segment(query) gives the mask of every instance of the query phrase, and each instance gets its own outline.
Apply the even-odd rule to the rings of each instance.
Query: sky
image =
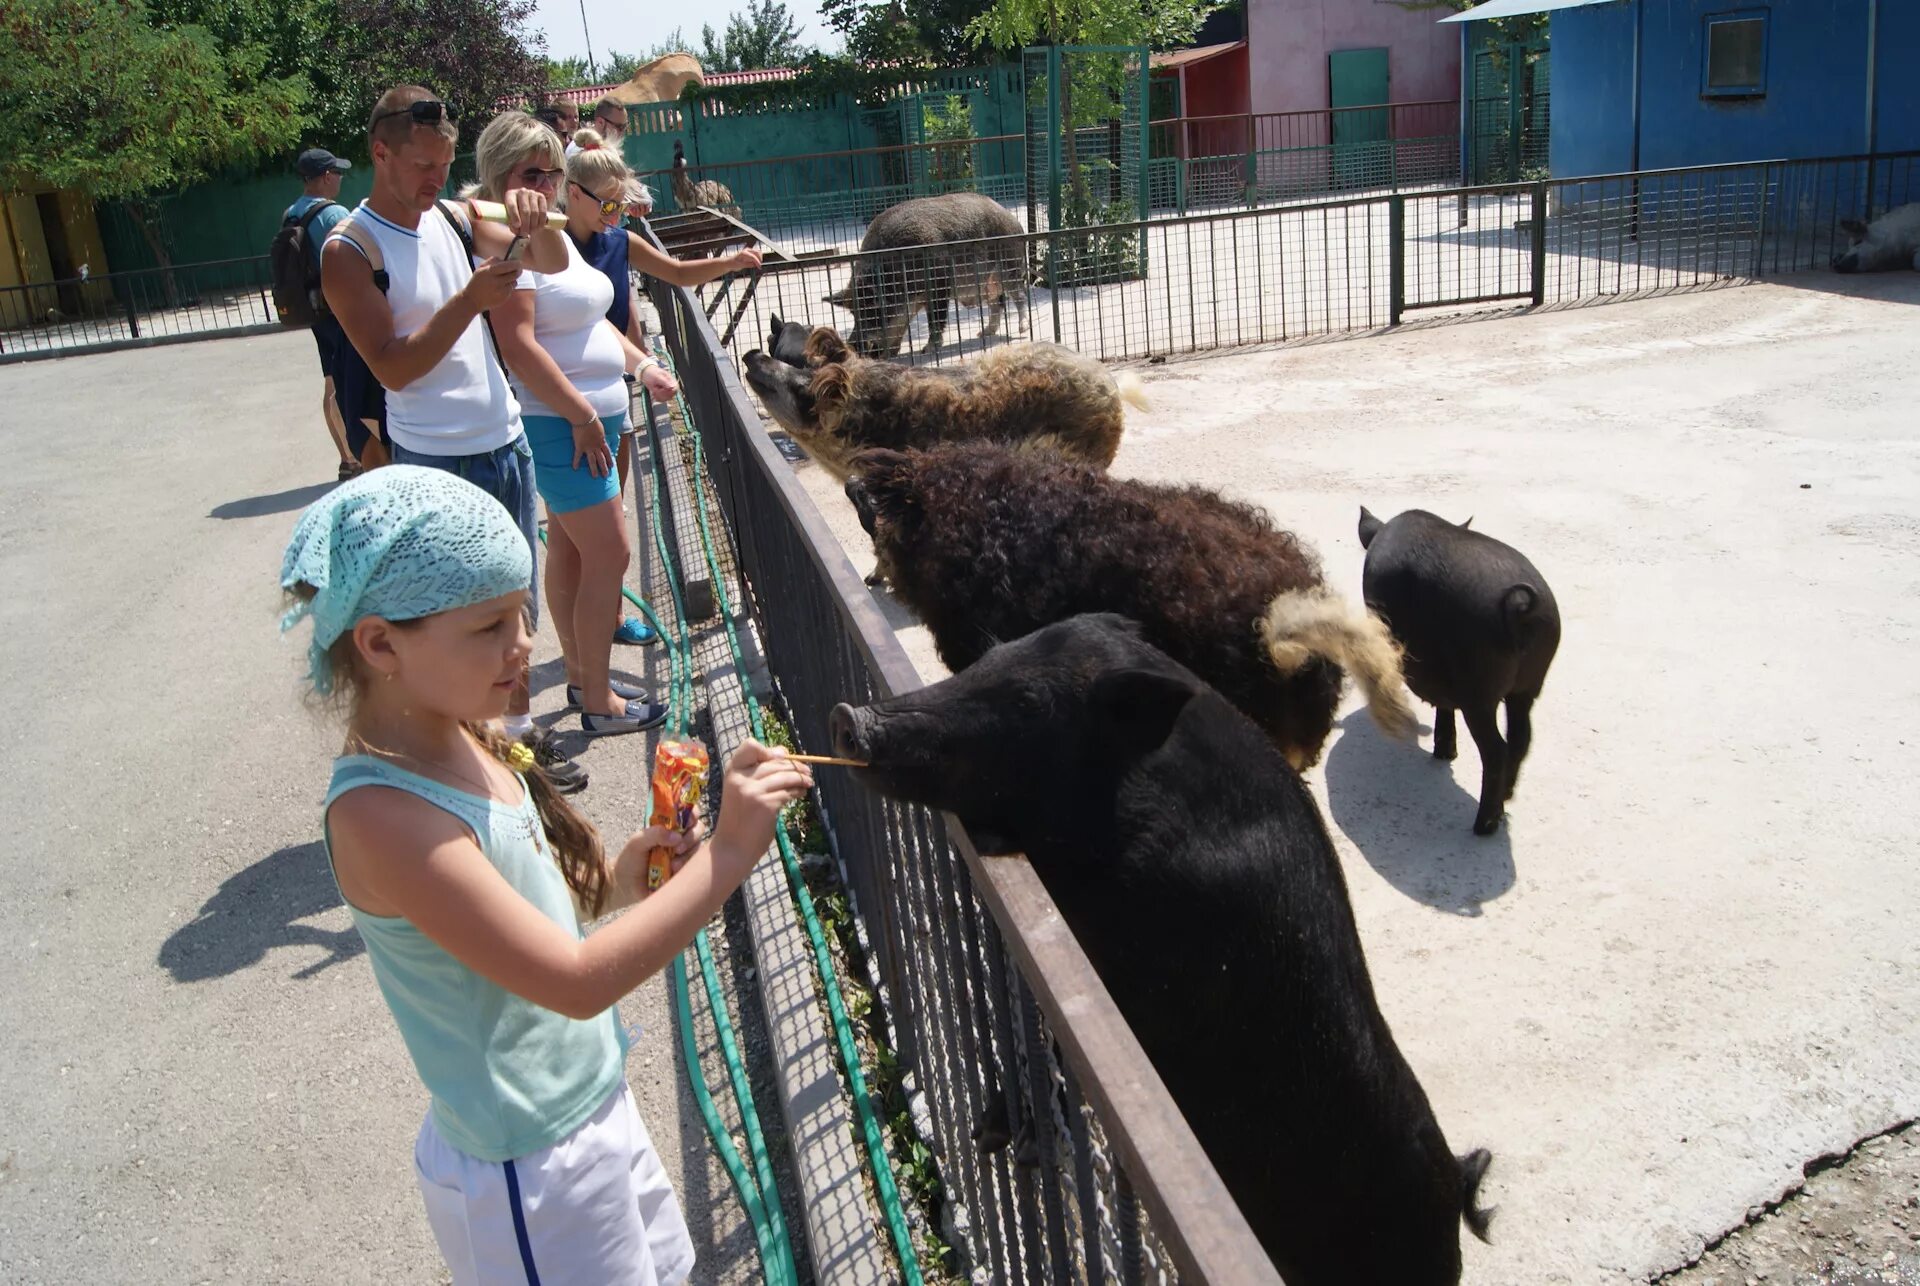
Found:
[[[702,24],[711,24],[717,33],[724,32],[728,15],[746,7],[745,0],[591,0],[583,0],[594,56],[604,61],[610,50],[636,54],[652,48],[678,26],[697,52]],[[549,56],[557,58],[586,55],[588,46],[582,30],[582,0],[540,0],[531,25],[545,34]],[[785,0],[800,27],[802,44],[837,50],[842,46],[838,36],[819,17],[817,0]]]

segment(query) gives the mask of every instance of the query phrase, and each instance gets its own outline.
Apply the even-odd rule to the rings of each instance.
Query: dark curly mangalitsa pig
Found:
[[[863,708],[839,706],[828,717],[834,752],[864,762],[855,777],[884,794],[955,814],[982,853],[1024,853],[1287,1286],[1456,1286],[1462,1273],[1460,1222],[1485,1239],[1490,1215],[1477,1201],[1490,1153],[1453,1154],[1425,1093],[1378,1007],[1338,858],[1313,798],[1256,725],[1194,674],[1139,638],[1139,627],[1115,616],[1078,616],[992,649],[958,676]]]
[[[848,338],[855,350],[867,357],[897,356],[913,317],[924,308],[929,318],[928,353],[939,350],[951,302],[989,309],[984,335],[998,333],[1009,297],[1017,303],[1024,334],[1030,314],[1027,254],[1023,228],[1015,216],[993,199],[976,193],[962,192],[906,200],[876,215],[864,234],[851,279],[840,291],[826,296],[824,301],[852,311],[856,322]]]
[[[1391,734],[1411,738],[1416,725],[1402,686],[1396,651],[1384,625],[1328,589],[1315,556],[1259,510],[1199,487],[1158,485],[1106,476],[1091,466],[1054,455],[980,443],[913,452],[872,452],[860,457],[847,489],[897,597],[927,624],[942,661],[956,672],[972,664],[991,646],[1086,612],[1115,612],[1141,623],[1146,640],[1192,670],[1254,719],[1298,770],[1316,762],[1333,724],[1347,668],[1358,678],[1375,717]]]
[[[1473,829],[1479,835],[1496,832],[1531,742],[1531,711],[1559,645],[1561,626],[1557,603],[1544,578],[1527,558],[1501,541],[1421,510],[1407,510],[1384,524],[1363,506],[1358,533],[1366,552],[1362,591],[1368,607],[1385,620],[1403,651],[1404,678],[1416,696],[1436,706],[1434,756],[1450,762],[1457,754],[1455,710],[1463,715],[1482,759],[1482,790]],[[1496,711],[1505,702],[1507,737],[1501,737]]]
[[[1124,403],[1145,406],[1142,384],[1132,372],[1113,373],[1099,362],[1057,345],[1040,343],[1004,345],[960,366],[921,369],[858,357],[831,328],[820,327],[806,341],[802,365],[796,366],[755,349],[743,358],[748,382],[774,419],[824,468],[844,482],[853,456],[863,449],[928,447],[944,442],[980,439],[1052,450],[1106,468],[1117,453],[1124,424]]]

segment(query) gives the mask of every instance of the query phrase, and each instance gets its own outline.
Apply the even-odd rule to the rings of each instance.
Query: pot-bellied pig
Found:
[[[1855,220],[1842,220],[1838,226],[1849,238],[1849,248],[1834,257],[1832,265],[1836,271],[1847,273],[1920,269],[1920,202],[1896,207],[1868,224]]]
[[[1029,273],[1024,240],[980,241],[987,238],[1019,237],[1025,232],[1015,217],[996,201],[980,194],[963,192],[906,200],[882,212],[871,222],[860,244],[860,251],[901,251],[857,259],[850,282],[824,301],[853,311],[856,322],[848,338],[854,349],[867,358],[896,356],[915,314],[925,308],[929,319],[928,353],[939,349],[951,301],[989,309],[984,335],[998,333],[1009,296],[1020,309],[1022,334],[1027,330]]]
[[[982,439],[1051,449],[1105,468],[1117,452],[1124,425],[1124,403],[1146,405],[1141,383],[1131,372],[1113,373],[1097,361],[1060,346],[1041,343],[1006,345],[954,367],[916,368],[862,358],[850,352],[837,333],[822,326],[808,338],[801,369],[756,350],[744,356],[747,380],[771,415],[824,468],[843,481],[848,475],[850,458],[865,447],[921,448],[948,441]]]
[[[1481,756],[1483,784],[1473,831],[1486,836],[1497,830],[1531,742],[1531,711],[1561,639],[1556,599],[1538,570],[1520,552],[1495,539],[1420,510],[1407,510],[1384,524],[1362,506],[1358,533],[1366,552],[1362,591],[1368,607],[1384,619],[1402,649],[1405,680],[1416,696],[1436,706],[1434,756],[1446,762],[1457,757],[1455,710],[1462,714]],[[1507,737],[1500,736],[1496,712],[1505,702]]]
[[[1048,453],[1010,451],[992,444],[969,444],[919,452],[872,452],[860,457],[847,491],[877,549],[879,571],[928,627],[942,661],[956,672],[974,663],[991,646],[1084,612],[1116,612],[1141,623],[1146,639],[1218,689],[1263,727],[1297,770],[1316,762],[1333,723],[1346,669],[1354,671],[1376,719],[1392,734],[1410,739],[1416,726],[1401,681],[1398,657],[1385,626],[1326,587],[1316,557],[1259,510],[1202,488],[1160,485],[1108,477],[1088,465]]]
[[[1113,615],[1078,616],[992,649],[963,673],[907,695],[830,712],[834,753],[865,762],[855,776],[885,795],[955,813],[982,853],[1025,853],[1287,1286],[1453,1286],[1461,1277],[1460,1220],[1484,1240],[1491,1212],[1480,1209],[1477,1191],[1491,1158],[1484,1149],[1456,1158],[1377,1004],[1338,859],[1312,797],[1253,723],[1193,674],[1141,640],[1137,626]]]

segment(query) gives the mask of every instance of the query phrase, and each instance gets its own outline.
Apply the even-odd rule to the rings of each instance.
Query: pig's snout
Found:
[[[841,757],[870,762],[870,727],[872,716],[866,709],[852,707],[844,702],[835,706],[829,714],[828,729],[834,755]]]
[[[863,529],[870,538],[876,534],[876,511],[871,497],[864,482],[857,478],[848,480],[843,491],[854,507],[858,519]]]
[[[1832,263],[1832,267],[1836,272],[1845,273],[1852,273],[1858,270],[1858,257],[1856,253],[1849,252],[1835,258]]]

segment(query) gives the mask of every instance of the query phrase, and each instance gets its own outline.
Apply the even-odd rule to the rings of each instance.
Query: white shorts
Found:
[[[695,1254],[682,1213],[625,1081],[586,1122],[557,1144],[505,1163],[482,1161],[455,1148],[442,1137],[429,1114],[416,1140],[415,1168],[432,1231],[457,1286],[679,1286],[691,1273]]]

